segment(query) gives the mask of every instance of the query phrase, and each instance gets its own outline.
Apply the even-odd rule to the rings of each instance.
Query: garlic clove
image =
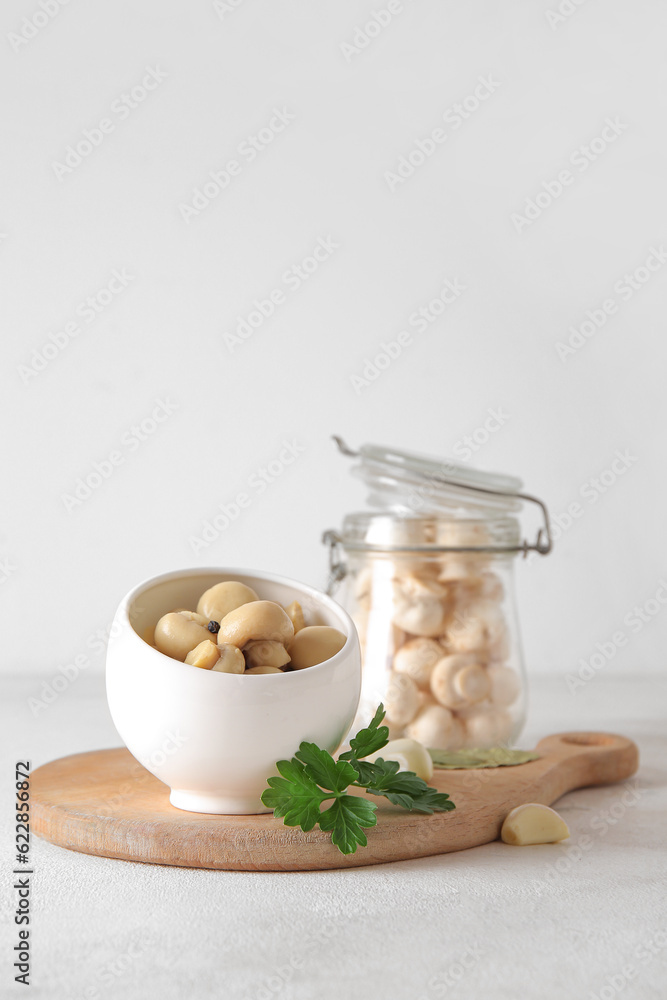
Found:
[[[564,820],[552,809],[544,804],[534,803],[525,803],[514,808],[504,820],[501,830],[501,840],[509,845],[521,846],[539,844],[556,843],[570,837],[570,830]]]

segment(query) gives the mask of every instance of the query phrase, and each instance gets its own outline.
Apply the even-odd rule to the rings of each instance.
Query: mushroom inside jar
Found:
[[[360,567],[352,583],[354,606],[350,611],[358,629],[364,660],[376,676],[386,658],[388,673],[383,698],[391,739],[411,738],[437,749],[455,749],[503,744],[512,738],[515,726],[513,710],[521,698],[521,678],[513,662],[510,633],[504,608],[505,590],[502,580],[493,570],[487,553],[452,552],[437,555],[395,557],[391,567],[370,558]],[[433,526],[427,541],[442,544],[483,545],[486,540],[481,524],[462,526],[459,532],[449,523],[446,538],[437,535],[443,526]]]

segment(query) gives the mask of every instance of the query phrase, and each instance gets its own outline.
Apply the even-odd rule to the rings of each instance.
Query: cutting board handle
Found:
[[[577,731],[551,735],[541,740],[536,750],[559,759],[562,771],[567,772],[571,788],[612,783],[627,780],[637,771],[639,760],[638,746],[631,739],[610,733]]]

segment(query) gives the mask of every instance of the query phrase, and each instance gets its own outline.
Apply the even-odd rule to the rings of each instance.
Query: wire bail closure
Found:
[[[329,529],[323,533],[321,542],[329,547],[329,574],[326,589],[327,596],[332,596],[337,586],[347,574],[347,568],[345,563],[340,554],[340,550],[342,545],[342,540],[339,534],[333,529]]]
[[[552,552],[553,544],[549,514],[545,503],[534,495],[521,492],[506,491],[471,485],[463,486],[442,475],[426,475],[417,469],[413,474],[420,476],[425,482],[441,484],[462,492],[473,492],[519,499],[535,504],[540,508],[544,523],[538,530],[535,541],[531,543],[524,539],[518,546],[393,546],[366,544],[344,545],[342,537],[334,528],[323,532],[322,543],[329,546],[329,577],[327,591],[330,595],[337,585],[346,575],[346,566],[341,554],[341,547],[353,551],[365,551],[381,553],[421,552],[426,553],[468,552],[473,553],[505,553],[522,552],[525,559],[532,550],[542,556]],[[340,436],[333,435],[333,439],[342,454],[348,457],[359,457],[360,453],[351,449]]]

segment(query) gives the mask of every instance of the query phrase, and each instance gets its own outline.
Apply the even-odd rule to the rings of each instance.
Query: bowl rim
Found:
[[[221,574],[222,579],[238,576],[276,583],[292,587],[310,597],[317,603],[325,605],[335,614],[341,618],[346,627],[346,642],[338,652],[326,660],[307,668],[276,674],[253,675],[253,684],[274,683],[278,676],[293,678],[303,674],[312,676],[312,672],[330,669],[343,660],[356,647],[359,652],[359,639],[353,620],[346,610],[326,593],[308,584],[280,574],[237,567],[202,566],[171,571],[147,578],[133,587],[121,601],[116,612],[116,617],[120,617],[130,633],[142,646],[168,661],[173,668],[181,668],[185,671],[197,670],[198,675],[208,674],[227,679],[226,684],[233,678],[235,683],[245,674],[231,674],[210,670],[201,670],[165,654],[147,642],[134,628],[130,620],[130,607],[140,594],[159,584],[198,575]],[[291,679],[290,683],[299,683]]]

